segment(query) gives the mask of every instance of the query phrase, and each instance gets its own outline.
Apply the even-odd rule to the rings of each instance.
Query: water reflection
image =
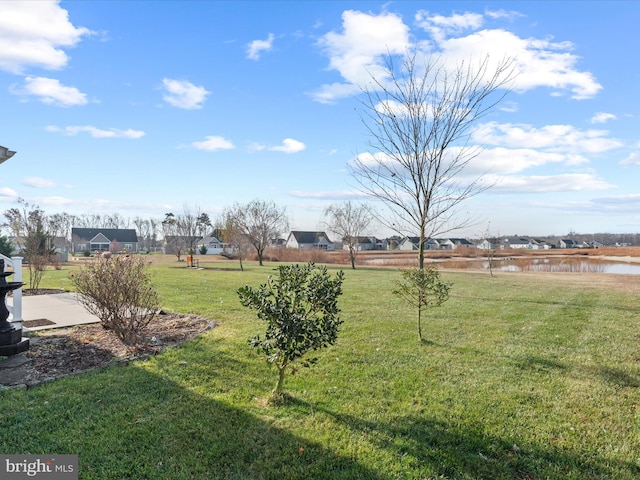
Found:
[[[500,271],[521,271],[554,272],[592,273],[627,274],[640,274],[640,264],[634,264],[619,262],[604,261],[599,259],[583,258],[578,259],[574,258],[535,258],[517,257],[519,258],[497,259],[493,260],[492,269]],[[489,262],[486,260],[482,262],[482,269],[489,269]]]

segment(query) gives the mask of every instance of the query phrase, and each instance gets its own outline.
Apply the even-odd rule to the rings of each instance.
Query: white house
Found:
[[[304,249],[315,249],[331,251],[335,250],[335,245],[324,232],[295,231],[291,231],[288,237],[285,245],[287,248]]]
[[[197,246],[197,251],[199,254],[201,249],[203,246],[207,248],[206,255],[219,255],[230,250],[228,246],[217,238],[214,233],[210,235],[205,237],[204,237],[198,241]]]
[[[357,252],[358,251],[387,250],[387,241],[378,239],[374,236],[361,236],[357,237],[356,248]],[[343,249],[348,250],[349,248],[348,243],[343,238]]]
[[[412,251],[419,250],[420,237],[405,237],[398,243],[398,249],[402,251]]]
[[[424,247],[425,245],[425,250],[455,250],[460,247],[467,247],[469,248],[474,246],[470,241],[460,238],[444,238],[438,239],[430,238],[425,240]],[[410,251],[419,249],[420,237],[406,237],[400,241],[398,248],[401,250]]]
[[[533,245],[530,239],[522,237],[515,236],[511,237],[504,237],[501,241],[502,245],[506,248],[517,249],[532,249]]]

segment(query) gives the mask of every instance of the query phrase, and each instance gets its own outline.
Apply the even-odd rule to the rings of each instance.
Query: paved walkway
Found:
[[[69,327],[75,325],[100,322],[98,318],[88,313],[82,305],[78,302],[76,293],[68,293],[40,295],[23,296],[22,303],[23,320],[27,323],[22,327],[25,332],[45,329]],[[40,326],[29,326],[29,321],[46,320],[54,323]]]
[[[61,293],[55,294],[25,296],[22,300],[23,322],[23,332],[48,329],[70,327],[76,325],[100,322],[98,318],[88,313],[78,301],[76,293]],[[23,354],[18,354],[0,360],[0,385],[19,385],[24,383],[25,367],[32,360]],[[29,326],[29,322],[40,323],[46,323],[46,325],[36,326]]]

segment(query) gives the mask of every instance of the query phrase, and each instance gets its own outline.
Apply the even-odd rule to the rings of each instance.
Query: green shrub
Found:
[[[257,311],[258,319],[268,322],[264,338],[254,337],[251,343],[253,347],[261,348],[266,355],[268,361],[276,365],[278,372],[278,380],[271,398],[281,397],[285,371],[290,364],[310,351],[326,347],[336,343],[339,327],[342,323],[338,315],[340,311],[337,304],[338,296],[342,294],[343,271],[339,271],[335,278],[331,278],[326,269],[310,263],[305,265],[283,265],[278,267],[278,277],[269,276],[268,282],[256,289],[246,286],[239,289],[238,294],[243,305]],[[307,366],[317,360],[311,358],[302,364]]]

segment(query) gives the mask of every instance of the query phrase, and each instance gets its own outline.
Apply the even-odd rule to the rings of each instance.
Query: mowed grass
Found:
[[[560,479],[634,479],[640,477],[640,388],[639,277],[596,274],[497,274],[444,272],[443,277],[453,283],[450,300],[442,307],[429,311],[423,334],[426,341],[418,344],[415,312],[390,293],[399,273],[397,269],[347,269],[341,305],[344,322],[337,345],[318,353],[319,364],[288,377],[284,385],[290,396],[286,403],[273,408],[263,401],[276,382],[276,373],[247,342],[264,327],[238,302],[237,287],[262,284],[275,265],[249,263],[243,273],[234,262],[206,263],[204,270],[188,270],[181,263],[155,261],[151,270],[166,310],[195,313],[217,320],[221,324],[198,339],[146,361],[84,374],[29,389],[0,392],[0,452],[79,454],[81,479]],[[42,287],[67,286],[68,269],[47,272]]]

